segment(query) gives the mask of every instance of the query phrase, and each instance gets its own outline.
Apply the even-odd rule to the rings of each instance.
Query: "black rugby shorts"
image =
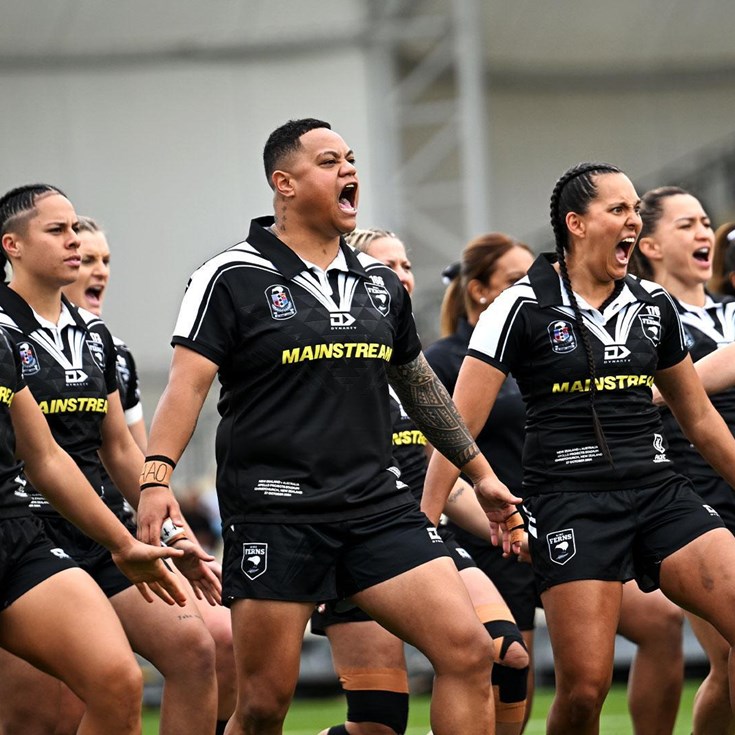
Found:
[[[725,525],[719,515],[694,492],[688,480],[678,475],[660,484],[637,489],[600,492],[566,492],[529,496],[523,502],[531,517],[529,526],[536,529],[535,535],[529,532],[529,541],[533,564],[541,591],[560,583],[581,580],[625,581],[635,578],[643,591],[651,591],[659,586],[660,563],[668,556],[706,532]]]
[[[49,517],[43,519],[46,532],[51,539],[68,552],[77,565],[91,576],[108,598],[112,597],[130,587],[134,584],[121,572],[112,559],[111,553],[105,548],[87,536],[78,528],[62,517]],[[129,524],[127,529],[132,532]]]
[[[729,530],[735,535],[735,490],[720,476],[714,473],[705,477],[689,476],[695,491],[705,503],[713,507],[718,513]]]
[[[45,533],[41,522],[35,517],[0,519],[0,610],[5,609],[31,589],[57,573],[77,566],[64,550],[51,541]]]
[[[311,631],[318,635],[325,635],[326,628],[332,625],[344,623],[364,622],[374,620],[359,607],[342,602],[333,600],[318,606],[311,618]],[[437,530],[445,545],[446,550],[459,571],[477,566],[470,555],[458,542],[452,531],[445,526],[439,526]]]
[[[444,525],[440,525],[438,531],[445,544],[450,555],[459,571],[477,566],[470,552],[463,547],[451,529]]]
[[[502,548],[493,545],[451,524],[451,528],[460,544],[469,552],[477,565],[494,583],[513,615],[520,630],[534,630],[536,609],[542,606],[537,589],[535,576],[531,564],[519,562],[515,555],[508,558],[502,557]]]
[[[322,602],[341,599],[396,576],[429,561],[447,555],[446,548],[437,531],[414,503],[362,518],[324,523],[298,524],[268,523],[244,523],[227,526],[223,530],[224,547],[223,570],[223,602],[228,605],[239,598],[293,601]]]

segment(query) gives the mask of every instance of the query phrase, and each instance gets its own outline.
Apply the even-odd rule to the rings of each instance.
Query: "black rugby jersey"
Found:
[[[478,448],[487,459],[500,480],[515,494],[521,493],[521,466],[524,435],[525,407],[516,380],[508,374],[500,390],[486,423],[476,438]],[[454,393],[457,377],[468,348],[473,328],[463,317],[458,323],[455,333],[438,340],[424,350],[426,359],[450,394]]]
[[[420,503],[427,469],[426,437],[407,414],[395,393],[391,388],[390,393],[390,400],[392,423],[392,436],[393,456],[400,474],[400,481],[410,489],[416,501]]]
[[[221,388],[218,408],[221,418],[216,438],[217,488],[224,524],[244,519],[298,522],[357,517],[412,501],[407,490],[397,490],[392,465],[391,426],[386,369],[387,363],[404,364],[416,358],[421,348],[406,291],[390,268],[340,242],[340,254],[328,271],[328,280],[309,267],[266,228],[274,219],[267,217],[252,221],[248,239],[207,261],[190,279],[171,343],[195,350],[218,365]]]
[[[651,389],[656,371],[675,365],[687,356],[683,333],[672,298],[657,284],[626,276],[621,290],[601,312],[577,297],[588,332],[597,371],[596,407],[615,464],[612,468],[599,449],[595,440],[589,398],[590,381],[586,354],[566,292],[552,264],[554,256],[541,255],[534,263],[526,276],[501,294],[482,315],[469,344],[469,354],[515,376],[525,401],[527,412],[523,462],[524,468],[523,489],[524,495],[569,490],[613,490],[650,485],[674,474],[658,409],[651,402]]]
[[[100,319],[86,310],[79,309],[62,297],[63,306],[58,326],[39,319],[28,304],[7,285],[0,285],[0,325],[5,327],[21,359],[23,377],[44,414],[56,442],[69,453],[95,490],[104,497],[100,460],[97,451],[101,444],[101,425],[108,411],[108,395],[117,389],[115,369],[115,352],[112,337]],[[39,515],[58,515],[54,508],[29,484],[30,508]]]
[[[135,423],[143,418],[143,412],[140,394],[140,388],[137,367],[129,347],[121,340],[113,335],[113,339],[116,355],[116,372],[118,389],[123,410],[128,425]],[[105,495],[106,504],[120,519],[129,520],[133,518],[134,511],[121,494],[103,467],[102,468],[102,479]]]
[[[708,294],[704,308],[688,305],[674,298],[684,330],[686,344],[695,362],[708,354],[735,341],[735,300],[717,301]],[[668,408],[664,407],[661,411],[672,458],[677,470],[689,477],[711,477],[717,474],[683,434],[676,420]],[[731,430],[735,435],[735,387],[711,396],[711,401]]]
[[[16,393],[25,387],[20,360],[5,330],[0,327],[0,517],[4,519],[30,515],[26,485],[26,480],[22,472],[22,463],[17,460],[15,454],[15,436],[10,413],[10,406]]]

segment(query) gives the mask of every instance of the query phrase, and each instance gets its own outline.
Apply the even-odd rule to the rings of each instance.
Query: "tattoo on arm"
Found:
[[[457,502],[462,494],[465,492],[467,485],[461,484],[451,491],[448,497],[447,502],[449,504]]]
[[[435,375],[422,353],[416,359],[404,365],[388,367],[388,378],[405,409],[433,446],[456,466],[460,468],[479,454],[479,450],[444,386]]]

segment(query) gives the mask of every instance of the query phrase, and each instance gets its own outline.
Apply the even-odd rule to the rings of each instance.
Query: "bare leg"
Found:
[[[212,606],[200,600],[196,603],[204,622],[214,641],[215,647],[216,674],[217,684],[217,720],[228,720],[234,711],[236,698],[235,666],[234,659],[231,618],[229,609],[220,605]]]
[[[554,657],[556,681],[556,693],[547,719],[547,735],[597,735],[599,731],[599,716],[612,679],[615,633],[617,628],[622,596],[622,583],[587,580],[560,584],[545,591],[542,596]]]
[[[521,732],[524,732],[530,718],[535,690],[535,670],[534,647],[534,630],[523,630],[521,633],[525,642],[529,657],[529,665],[527,681],[527,692],[526,705]]]
[[[62,679],[85,704],[86,708],[78,730],[79,735],[111,734],[136,735],[141,732],[140,705],[142,694],[142,675],[118,620],[103,593],[86,573],[78,569],[71,569],[54,575],[22,596],[0,614],[0,646],[20,657],[52,676]],[[40,678],[40,687],[48,680],[53,685],[52,698],[58,690],[53,679]],[[24,697],[37,696],[41,690],[35,689]],[[12,671],[4,670],[4,678],[12,675]],[[42,698],[36,702],[44,707]],[[33,731],[26,727],[24,733]]]
[[[522,695],[509,696],[507,690],[511,683],[513,689],[526,685],[529,662],[528,652],[519,641],[514,641],[505,647],[502,635],[498,640],[494,640],[493,694],[496,723],[496,735],[519,735],[522,729],[526,706],[526,697]],[[486,623],[497,620],[512,621],[512,616],[497,588],[488,576],[477,567],[463,569],[460,574],[480,620],[489,632]],[[515,676],[518,680],[508,681],[509,676]],[[516,629],[515,634],[520,637],[520,631]]]
[[[727,686],[720,688],[722,703],[717,709],[721,712],[729,704],[732,713],[732,704],[735,700],[735,657],[732,649],[735,644],[735,617],[732,612],[735,607],[735,537],[726,529],[717,529],[704,534],[662,561],[660,581],[662,591],[678,604],[711,624],[723,639],[727,652],[722,648],[721,657],[727,656]],[[710,636],[706,639],[712,647],[707,653],[714,652],[714,638]],[[697,626],[698,633],[704,633],[703,626]],[[721,671],[717,676],[724,681],[724,675]],[[707,729],[700,732],[712,733],[716,731]],[[715,693],[711,689],[707,696]]]
[[[239,599],[231,607],[237,686],[237,700],[235,712],[225,731],[227,735],[281,735],[283,725],[297,682],[303,637],[307,622],[314,608],[313,603]]]
[[[627,582],[623,588],[623,599],[618,633],[637,645],[637,651],[629,674],[628,685],[628,699],[635,735],[669,735],[673,732],[682,691],[684,670],[682,635],[683,611],[663,595],[659,590],[649,593],[643,593],[635,582]]]
[[[178,735],[183,732],[214,733],[216,720],[217,694],[215,672],[214,643],[203,622],[196,605],[191,600],[185,608],[169,606],[157,599],[147,604],[135,587],[131,587],[112,597],[111,602],[121,621],[132,647],[155,666],[164,678],[164,685],[160,729],[161,735]]]
[[[726,640],[709,623],[694,615],[688,614],[690,625],[707,656],[710,666],[709,673],[700,686],[695,696],[693,710],[693,735],[733,735],[735,731],[735,719],[729,700],[729,685],[728,662],[730,648]]]
[[[0,648],[0,734],[5,735],[76,735],[80,723],[84,712],[84,703],[75,696],[62,681],[41,671],[24,660]]]
[[[431,708],[432,732],[436,735],[486,735],[495,728],[490,687],[490,673],[493,650],[492,641],[476,616],[471,601],[452,561],[448,558],[436,559],[354,595],[356,603],[394,634],[415,646],[424,653],[433,665],[435,676]]]
[[[374,621],[362,621],[330,625],[325,629],[330,643],[335,670],[348,697],[355,691],[386,692],[409,695],[403,642]],[[346,727],[351,735],[395,735],[396,730],[381,721],[354,722],[347,720]],[[376,712],[376,721],[384,713]]]

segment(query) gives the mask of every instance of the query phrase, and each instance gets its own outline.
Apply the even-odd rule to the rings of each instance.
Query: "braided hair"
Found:
[[[582,162],[570,168],[557,180],[550,199],[550,218],[555,238],[555,249],[563,286],[569,298],[586,355],[590,381],[589,398],[595,436],[599,449],[612,466],[613,461],[596,408],[596,367],[588,331],[583,319],[580,307],[572,288],[566,261],[566,252],[569,244],[566,223],[566,215],[570,212],[583,214],[587,211],[589,203],[597,197],[596,177],[601,174],[622,173],[620,169],[611,164],[595,162]]]
[[[9,232],[23,227],[28,219],[36,212],[36,202],[39,198],[51,194],[58,194],[66,196],[61,190],[56,187],[45,184],[33,184],[18,187],[9,191],[0,198],[0,238]],[[4,271],[8,261],[4,248],[0,247],[0,274]]]
[[[387,237],[397,239],[397,236],[391,231],[378,228],[358,228],[349,233],[344,236],[347,243],[359,252],[368,253],[370,246],[375,240]]]

